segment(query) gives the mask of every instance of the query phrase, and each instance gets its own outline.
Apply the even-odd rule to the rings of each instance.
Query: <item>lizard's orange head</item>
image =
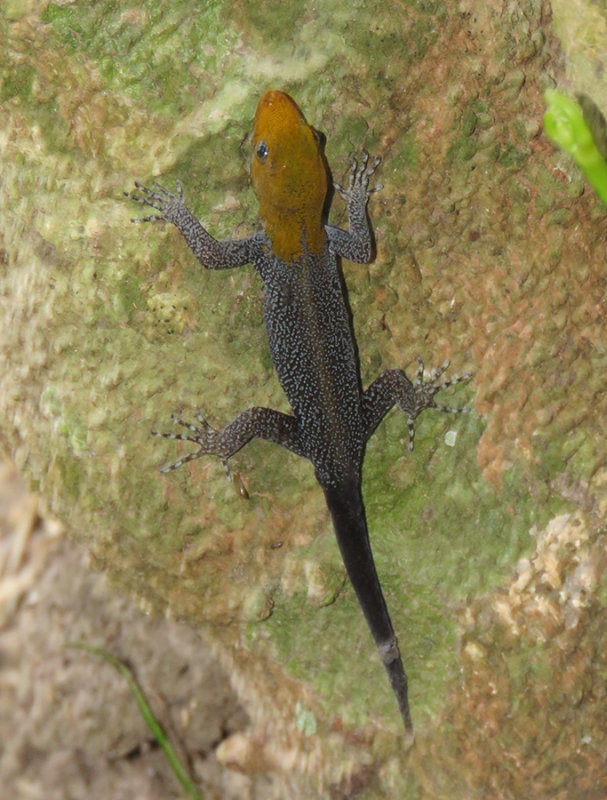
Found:
[[[324,241],[324,230],[322,224],[322,212],[327,190],[327,171],[319,135],[308,123],[297,105],[287,94],[279,91],[271,91],[262,96],[255,116],[251,170],[252,184],[260,205],[260,213],[265,225],[266,232],[271,239],[273,252],[287,262],[301,256],[303,240],[308,251],[319,255]]]

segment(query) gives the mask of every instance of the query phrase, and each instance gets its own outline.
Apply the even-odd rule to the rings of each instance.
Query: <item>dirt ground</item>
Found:
[[[108,650],[132,666],[159,720],[186,754],[205,798],[249,800],[273,795],[270,778],[260,775],[252,778],[221,766],[216,751],[220,744],[247,727],[248,719],[231,690],[228,681],[195,631],[174,622],[146,617],[139,609],[105,585],[103,576],[88,571],[86,554],[66,536],[61,524],[44,517],[37,498],[31,495],[11,465],[0,463],[0,784],[2,796],[16,800],[76,800],[94,798],[168,800],[185,796],[139,712],[125,681],[109,664],[89,653],[68,648],[67,643],[77,641]]]

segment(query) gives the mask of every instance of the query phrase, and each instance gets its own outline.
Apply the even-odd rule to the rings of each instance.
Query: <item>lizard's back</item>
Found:
[[[314,463],[320,482],[333,481],[345,472],[357,471],[360,463],[363,443],[363,429],[361,417],[361,385],[350,320],[335,256],[331,253],[326,239],[320,258],[313,253],[304,253],[295,261],[286,263],[272,253],[264,253],[256,265],[264,284],[264,315],[272,357],[279,379],[297,419],[305,454]]]

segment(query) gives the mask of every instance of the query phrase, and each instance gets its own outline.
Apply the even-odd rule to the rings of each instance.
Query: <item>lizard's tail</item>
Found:
[[[331,514],[339,546],[347,572],[367,621],[397,699],[410,744],[413,740],[413,730],[408,701],[407,679],[404,670],[396,638],[376,570],[370,545],[359,480],[352,480],[335,487],[323,487],[328,507]]]

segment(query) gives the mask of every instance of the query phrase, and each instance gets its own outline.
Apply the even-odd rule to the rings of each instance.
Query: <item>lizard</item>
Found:
[[[211,270],[234,268],[251,264],[261,277],[266,331],[274,367],[291,407],[291,414],[257,406],[245,410],[221,430],[214,430],[198,412],[196,425],[172,415],[175,423],[185,427],[189,433],[164,433],[152,430],[153,435],[195,443],[199,447],[160,470],[166,473],[208,453],[219,456],[224,463],[255,436],[271,441],[311,461],[330,512],[343,561],[396,697],[409,744],[414,741],[405,670],[371,550],[361,486],[365,444],[389,410],[396,405],[407,415],[410,451],[413,447],[415,418],[426,408],[455,412],[468,410],[436,406],[435,395],[442,389],[469,379],[470,375],[438,382],[450,362],[446,361],[425,380],[422,359],[413,382],[400,368],[384,371],[363,391],[356,345],[341,273],[341,257],[355,263],[369,264],[374,256],[374,242],[367,212],[368,197],[382,186],[368,187],[381,159],[364,152],[351,163],[348,186],[333,185],[347,203],[348,231],[326,224],[329,169],[325,158],[323,137],[309,124],[293,98],[277,89],[263,95],[256,110],[252,143],[251,178],[264,228],[250,237],[220,241],[211,236],[185,204],[182,184],[173,193],[154,182],[150,188],[135,181],[136,192],[124,192],[127,197],[158,212],[132,221],[137,222],[164,221],[175,225],[202,266]]]

